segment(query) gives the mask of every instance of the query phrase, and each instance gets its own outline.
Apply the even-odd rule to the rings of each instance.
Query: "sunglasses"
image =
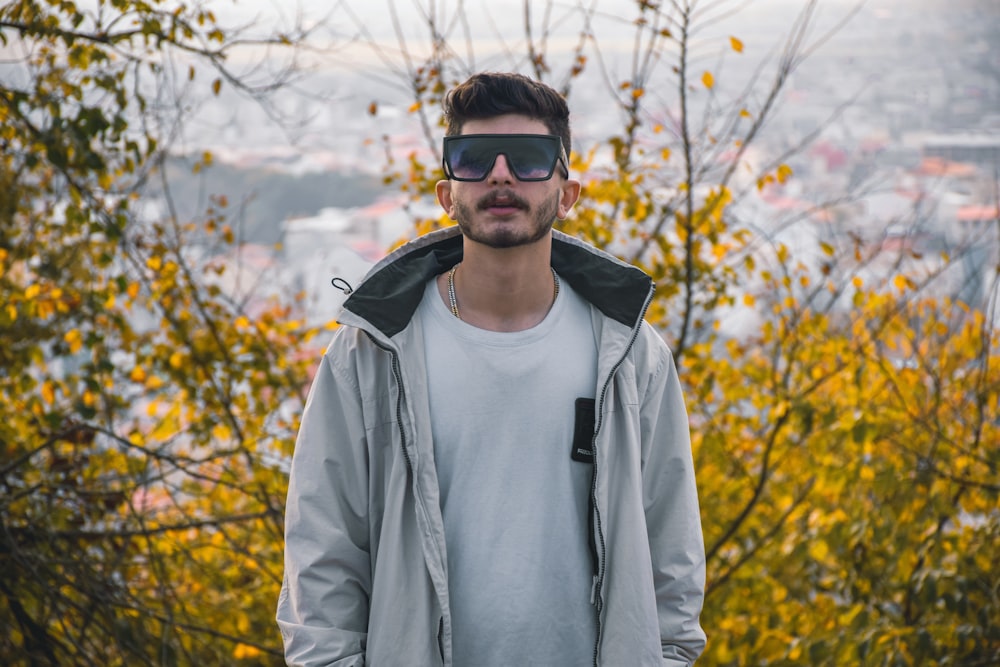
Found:
[[[521,134],[471,134],[445,137],[443,147],[443,166],[446,177],[451,180],[472,182],[485,180],[492,170],[498,155],[504,155],[509,169],[519,181],[545,181],[552,177],[557,162],[562,163],[564,175],[568,178],[567,158],[560,138],[555,135]]]

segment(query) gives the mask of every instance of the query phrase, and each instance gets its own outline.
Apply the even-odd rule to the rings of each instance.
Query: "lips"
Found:
[[[529,208],[527,202],[515,195],[503,193],[492,193],[479,201],[478,209],[488,211],[496,215],[508,215],[520,210],[526,210]]]
[[[495,216],[502,217],[512,215],[522,209],[514,206],[491,206],[486,208],[486,210]]]

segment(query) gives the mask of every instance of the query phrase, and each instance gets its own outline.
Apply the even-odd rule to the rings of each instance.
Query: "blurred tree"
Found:
[[[230,67],[226,56],[240,44],[279,45],[302,39],[300,33],[255,39],[240,31],[223,32],[211,11],[200,4],[115,0],[86,3],[15,0],[0,5],[0,35],[5,51],[0,98],[0,453],[0,664],[15,665],[226,664],[238,656],[279,663],[269,602],[280,583],[281,521],[284,481],[279,462],[290,450],[309,361],[295,352],[314,334],[291,316],[293,304],[257,303],[252,314],[223,287],[235,264],[200,260],[230,249],[232,232],[225,224],[226,199],[220,197],[198,220],[137,220],[133,205],[164,153],[162,148],[183,108],[182,87],[203,86],[217,95],[223,84],[264,102],[290,70],[265,78]],[[197,224],[199,246],[187,241]]]

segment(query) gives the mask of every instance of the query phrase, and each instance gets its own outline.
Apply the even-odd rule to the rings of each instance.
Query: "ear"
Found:
[[[451,190],[451,181],[447,180],[441,180],[436,183],[435,189],[438,202],[450,219],[455,219],[453,212],[453,200]]]
[[[580,196],[581,188],[581,184],[578,180],[567,179],[562,185],[560,191],[559,205],[557,213],[558,219],[562,220],[567,217]]]

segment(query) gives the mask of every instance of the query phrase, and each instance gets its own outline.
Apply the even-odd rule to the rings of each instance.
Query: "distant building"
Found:
[[[314,216],[289,219],[282,223],[281,258],[281,282],[291,293],[300,295],[303,300],[307,322],[311,325],[321,325],[335,318],[347,295],[343,288],[357,286],[374,264],[386,254],[387,250],[412,235],[415,218],[440,214],[439,209],[408,206],[404,197],[383,199],[361,208],[325,208]],[[330,284],[335,278],[341,289]]]
[[[354,218],[352,209],[326,208],[314,216],[285,220],[282,224],[281,255],[282,281],[291,292],[302,296],[307,322],[311,325],[320,325],[335,318],[346,295],[331,284],[331,279],[338,278],[353,286],[361,280],[374,261],[372,249],[377,242],[378,231]]]
[[[984,166],[1000,167],[1000,134],[948,134],[932,135],[925,138],[922,147],[922,155],[926,158],[938,158],[953,162],[961,162]]]

